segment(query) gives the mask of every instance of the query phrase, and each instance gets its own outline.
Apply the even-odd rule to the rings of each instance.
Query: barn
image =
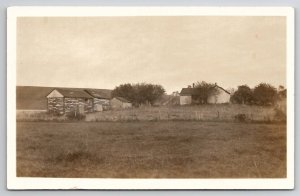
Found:
[[[122,97],[113,97],[115,98],[111,99],[110,104],[112,109],[123,109],[130,108],[132,107],[132,103],[124,98]]]
[[[180,93],[180,105],[185,105],[196,104],[198,103],[197,96],[199,96],[199,92],[194,88],[190,86],[187,88],[182,88],[181,92]],[[214,88],[216,89],[218,93],[210,95],[209,96],[207,100],[207,103],[212,104],[230,103],[230,97],[231,96],[229,92],[223,88],[215,84]]]
[[[58,114],[69,114],[74,112],[83,113],[93,112],[94,111],[93,102],[93,97],[85,91],[80,89],[53,89],[47,96],[47,106],[48,112]]]

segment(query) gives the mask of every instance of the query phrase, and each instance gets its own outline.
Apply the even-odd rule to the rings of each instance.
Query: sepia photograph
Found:
[[[293,13],[293,8],[184,8],[137,7],[125,8],[111,7],[89,8],[13,7],[8,9],[8,93],[8,186],[12,189],[59,189],[190,189],[263,188],[284,189],[293,188],[293,147],[294,117]]]

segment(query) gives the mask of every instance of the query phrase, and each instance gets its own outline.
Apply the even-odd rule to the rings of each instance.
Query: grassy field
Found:
[[[100,112],[87,113],[84,121],[94,122],[113,121],[113,122],[120,121],[122,122],[127,121],[219,121],[236,122],[239,115],[244,115],[244,121],[251,122],[284,122],[286,114],[285,112],[281,111],[279,116],[276,107],[268,106],[263,106],[231,104],[218,104],[214,105],[201,105],[179,106],[144,107],[118,110],[111,110]],[[70,121],[65,115],[61,116],[57,116],[49,114],[45,111],[39,111],[17,110],[17,120],[20,121]]]
[[[260,106],[254,106],[235,104],[210,104],[206,105],[199,105],[177,106],[146,107],[144,108],[135,108],[124,110],[112,110],[103,112],[91,113],[86,115],[86,121],[133,121],[131,120],[148,121],[171,120],[173,121],[175,120],[214,121],[235,121],[235,115],[244,114],[247,120],[252,121],[258,121],[262,122],[271,121],[277,121],[274,117],[275,113],[274,107]]]
[[[219,122],[176,121],[136,122],[79,122],[75,123],[35,122],[17,122],[17,176],[46,177],[76,177],[121,178],[281,178],[286,176],[286,124],[266,124]]]

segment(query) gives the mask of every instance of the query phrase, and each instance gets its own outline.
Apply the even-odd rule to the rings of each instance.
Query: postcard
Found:
[[[105,190],[140,189],[293,189],[294,185],[294,9],[289,7],[9,7],[8,12],[7,37],[7,189],[101,189]]]

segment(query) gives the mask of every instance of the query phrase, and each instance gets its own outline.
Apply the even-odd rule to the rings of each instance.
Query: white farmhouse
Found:
[[[213,88],[215,88],[217,91],[218,92],[210,95],[209,96],[207,100],[207,103],[212,104],[217,104],[230,103],[230,99],[231,95],[228,91],[221,87],[216,84],[215,85]],[[180,105],[185,105],[196,104],[200,102],[196,99],[199,95],[199,93],[196,88],[190,86],[187,88],[182,88],[181,92],[180,93]]]

